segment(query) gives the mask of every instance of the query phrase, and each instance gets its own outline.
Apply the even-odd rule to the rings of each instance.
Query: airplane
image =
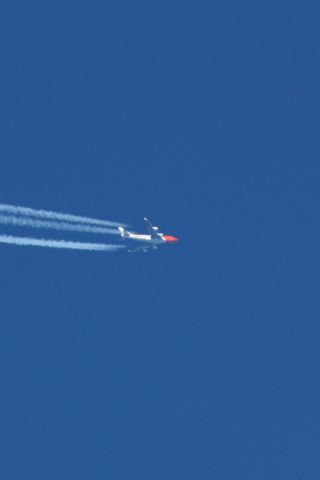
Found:
[[[174,243],[178,241],[178,238],[160,233],[158,227],[152,225],[152,224],[145,216],[144,220],[147,226],[149,234],[139,234],[132,232],[127,231],[124,227],[118,227],[119,232],[122,239],[134,240],[143,244],[133,250],[129,250],[129,252],[133,252],[140,251],[147,252],[149,248],[157,249],[159,245],[163,245],[167,243]]]

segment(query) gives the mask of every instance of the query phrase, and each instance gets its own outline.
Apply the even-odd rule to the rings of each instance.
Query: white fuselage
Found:
[[[147,235],[141,234],[137,234],[129,232],[126,233],[128,234],[127,238],[130,239],[143,242],[150,242],[154,244],[160,244],[166,241],[162,238],[162,236],[159,236],[159,238],[154,238],[150,235],[146,234]]]
[[[179,241],[177,238],[172,236],[163,234],[158,232],[158,227],[153,227],[150,223],[151,227],[150,227],[154,232],[150,234],[140,234],[132,232],[127,231],[124,227],[120,226],[118,229],[122,239],[126,239],[148,244],[156,249],[157,245],[175,242]]]

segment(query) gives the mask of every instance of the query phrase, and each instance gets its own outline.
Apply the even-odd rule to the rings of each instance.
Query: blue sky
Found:
[[[146,215],[165,232],[180,237],[180,244],[147,254],[72,252],[1,246],[0,397],[0,477],[7,479],[195,479],[319,479],[319,472],[319,180],[319,2],[153,1],[10,1],[0,7],[0,105],[0,202],[30,206],[132,223],[139,231]],[[65,233],[65,240],[102,241],[99,236]],[[1,227],[1,233],[40,236],[39,232]],[[53,232],[50,238],[62,238]]]

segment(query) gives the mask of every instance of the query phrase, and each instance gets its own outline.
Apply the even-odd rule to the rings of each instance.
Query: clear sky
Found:
[[[318,1],[236,1],[231,0],[199,1],[57,0],[53,2],[12,0],[0,6],[0,203],[9,203],[127,222],[143,230],[143,216],[147,216],[166,233],[180,237],[180,243],[149,254],[71,252],[0,245],[1,282],[0,355],[0,478],[7,480],[127,479],[312,480],[320,479],[319,304],[319,85],[320,5]],[[89,241],[108,240],[96,235],[52,232],[49,237]],[[0,233],[41,236],[46,233],[1,226]]]

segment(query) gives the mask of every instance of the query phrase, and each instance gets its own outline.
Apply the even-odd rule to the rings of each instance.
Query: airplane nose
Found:
[[[178,238],[173,236],[165,235],[164,238],[167,242],[177,242],[178,240]]]

